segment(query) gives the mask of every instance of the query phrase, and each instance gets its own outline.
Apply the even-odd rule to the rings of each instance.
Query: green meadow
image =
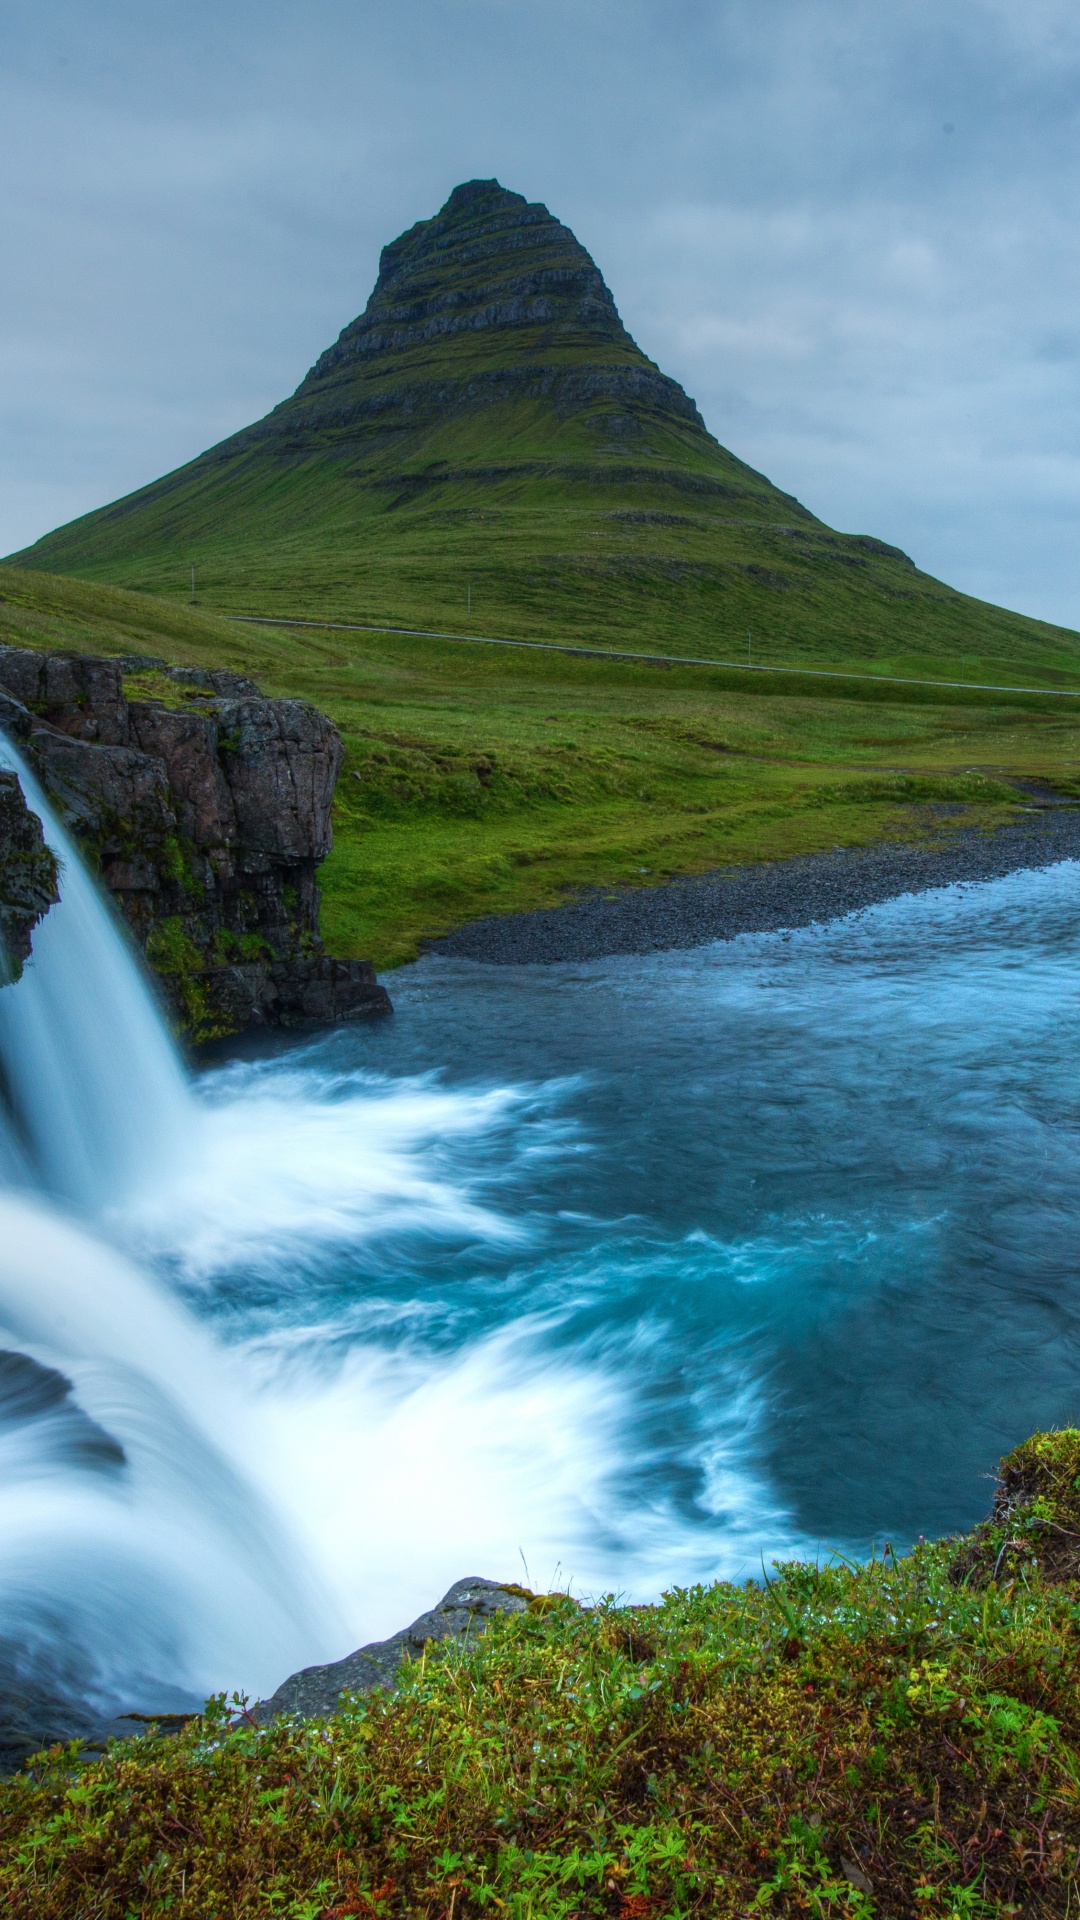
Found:
[[[247,625],[152,596],[14,568],[0,568],[0,639],[3,643],[158,656],[182,664],[234,667],[252,674],[268,692],[307,698],[334,716],[348,755],[335,802],[335,847],[323,870],[323,929],[332,949],[392,966],[415,956],[421,941],[481,915],[557,903],[583,888],[640,886],[725,865],[890,839],[938,840],[966,824],[990,829],[1030,801],[1014,779],[1075,791],[1080,770],[1080,702],[1049,695],[988,693],[670,667],[395,636]]]

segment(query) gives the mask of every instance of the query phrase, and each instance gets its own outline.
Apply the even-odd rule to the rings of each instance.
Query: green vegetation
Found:
[[[672,1591],[657,1607],[578,1606],[545,1596],[520,1616],[501,1616],[473,1646],[432,1651],[406,1671],[400,1692],[357,1699],[330,1720],[259,1728],[218,1701],[174,1739],[151,1733],[96,1758],[58,1747],[0,1788],[0,1893],[11,1920],[233,1920],[509,1916],[511,1920],[660,1920],[660,1916],[819,1916],[819,1920],[925,1915],[930,1920],[1073,1915],[1080,1853],[1080,1431],[1038,1435],[1006,1460],[993,1518],[974,1535],[853,1566],[780,1565],[758,1583]]]
[[[1069,701],[810,678],[808,666],[1080,690],[1080,636],[973,600],[926,576],[882,540],[837,534],[716,442],[685,395],[632,341],[590,256],[550,214],[491,182],[473,182],[385,250],[371,302],[281,407],[177,472],[48,536],[0,574],[0,633],[17,643],[161,654],[173,662],[240,668],[273,692],[306,696],[338,721],[349,756],[336,803],[335,849],[324,870],[324,934],[334,951],[391,965],[415,956],[421,941],[479,915],[555,903],[581,887],[643,884],[720,865],[1000,822],[1025,798],[1010,781],[1034,777],[1070,790],[1080,758],[1080,733]],[[727,668],[657,667],[386,634],[232,625],[222,613],[366,622],[767,665],[785,670],[761,678]],[[132,678],[133,690],[184,698],[152,672]],[[194,564],[199,606],[185,606]]]
[[[243,670],[271,692],[306,697],[335,717],[348,750],[335,810],[335,848],[322,873],[324,933],[333,950],[392,965],[415,955],[419,941],[485,913],[551,904],[584,886],[642,885],[724,864],[897,838],[939,839],[962,824],[994,826],[1028,801],[1013,780],[1042,780],[1064,792],[1080,792],[1080,700],[840,683],[827,686],[797,675],[762,678],[717,670],[667,668],[378,635],[246,626],[134,594],[34,572],[0,568],[0,643],[162,657],[176,663]],[[152,672],[132,674],[129,690],[183,699],[175,684]]]
[[[195,1044],[227,1036],[230,1030],[215,1020],[210,1010],[202,978],[204,958],[186,932],[181,917],[175,914],[160,921],[151,931],[146,944],[146,955],[151,965],[175,991],[185,1015],[184,1030]]]
[[[243,454],[241,468],[180,476],[194,503],[189,516],[172,494],[140,524],[115,512],[90,536],[53,535],[16,561],[154,593],[178,608],[186,601],[190,564],[195,564],[200,609],[364,622],[738,661],[748,658],[769,665],[871,666],[876,672],[1080,686],[1080,644],[1075,633],[979,602],[808,518],[798,535],[783,524],[796,510],[776,495],[779,524],[760,518],[761,502],[739,503],[737,512],[667,512],[673,485],[650,474],[598,487],[554,462],[526,486],[519,477],[486,477],[495,432],[514,437],[516,425],[484,418],[477,422],[474,454],[411,504],[395,507],[384,489],[359,490],[350,464],[313,455],[280,473],[265,452]]]

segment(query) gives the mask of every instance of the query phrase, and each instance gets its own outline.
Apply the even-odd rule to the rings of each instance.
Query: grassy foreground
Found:
[[[422,940],[484,914],[553,904],[584,887],[638,886],[719,866],[886,839],[937,839],[965,823],[991,828],[1027,802],[1012,781],[1032,778],[1074,792],[1080,767],[1080,702],[1040,695],[963,692],[839,683],[827,688],[799,674],[762,679],[719,669],[653,668],[624,662],[476,647],[392,636],[247,626],[139,594],[13,568],[0,568],[0,643],[115,654],[156,654],[180,664],[233,667],[252,674],[269,692],[306,697],[334,717],[348,755],[335,806],[335,849],[322,871],[324,934],[333,950],[391,966],[414,957]]]
[[[82,1764],[76,1747],[54,1749],[0,1788],[0,1897],[11,1920],[128,1920],[173,1915],[189,1920],[341,1920],[347,1915],[458,1920],[505,1913],[513,1920],[735,1916],[1067,1916],[1076,1911],[1080,1852],[1080,1431],[1036,1435],[1005,1461],[992,1519],[972,1535],[859,1566],[779,1565],[762,1583],[672,1591],[657,1607],[579,1606],[546,1596],[522,1616],[501,1616],[472,1647],[431,1654],[407,1670],[401,1690],[358,1699],[331,1720],[258,1728],[216,1702],[177,1739],[149,1735]]]

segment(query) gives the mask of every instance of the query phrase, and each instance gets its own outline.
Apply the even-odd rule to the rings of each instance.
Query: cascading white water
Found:
[[[282,1528],[244,1470],[245,1437],[254,1416],[235,1380],[222,1374],[212,1342],[165,1289],[86,1229],[158,1179],[174,1176],[197,1134],[198,1120],[181,1064],[129,945],[18,751],[0,738],[0,763],[14,769],[60,863],[60,899],[33,933],[33,951],[19,982],[0,988],[0,1051],[10,1116],[0,1170],[0,1221],[0,1668],[105,1709],[123,1702],[160,1709],[177,1685],[198,1697],[232,1681],[268,1689],[325,1639],[319,1603],[295,1568]],[[61,1217],[57,1202],[82,1220]]]
[[[181,1065],[125,937],[17,749],[0,734],[0,765],[14,770],[60,864],[60,899],[34,931],[32,954],[19,981],[0,992],[0,1055],[18,1125],[23,1130],[37,1183],[86,1214],[98,1214],[182,1156],[193,1125],[192,1108]]]
[[[59,1376],[51,1405],[28,1419],[25,1368],[0,1395],[0,1640],[11,1634],[12,1622],[56,1622],[65,1644],[81,1651],[90,1691],[104,1703],[137,1693],[158,1709],[162,1684],[185,1684],[198,1695],[236,1680],[268,1692],[326,1633],[310,1583],[290,1565],[279,1523],[244,1472],[244,1440],[253,1453],[257,1418],[207,1338],[182,1308],[122,1256],[31,1199],[0,1195],[0,1349],[36,1364],[30,1383]]]
[[[958,1529],[982,1513],[987,1465],[1025,1432],[1072,1417],[1080,1343],[1075,1254],[1080,1113],[1070,1065],[1080,1038],[1078,866],[888,904],[838,925],[699,950],[563,968],[481,968],[431,957],[397,980],[398,1019],[233,1061],[188,1087],[130,953],[50,820],[65,863],[63,904],[41,923],[23,982],[0,990],[0,1050],[24,1151],[0,1158],[0,1709],[24,1672],[70,1697],[156,1709],[215,1686],[268,1690],[288,1672],[398,1627],[466,1569],[527,1579],[651,1598],[668,1582],[758,1575],[763,1561]],[[294,1571],[310,1565],[335,1593],[339,1626]]]

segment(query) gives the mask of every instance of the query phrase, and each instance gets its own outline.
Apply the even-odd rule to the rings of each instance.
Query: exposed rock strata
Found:
[[[7,960],[1,978],[17,978],[31,950],[31,932],[45,913],[58,899],[56,860],[44,841],[40,820],[28,807],[15,773],[0,769],[0,947],[0,966]]]
[[[407,435],[413,427],[482,409],[540,401],[561,417],[589,414],[591,427],[615,442],[636,439],[661,423],[677,422],[712,445],[695,402],[643,354],[624,327],[601,273],[576,236],[544,207],[487,179],[459,185],[435,218],[419,222],[382,250],[378,279],[364,311],[322,355],[288,401],[205,456],[216,463],[263,443],[282,455],[300,455],[330,437],[351,444]],[[444,350],[453,339],[460,347],[448,361]]]
[[[387,1012],[390,1004],[367,962],[337,960],[324,953],[318,931],[317,866],[331,848],[330,806],[343,752],[336,728],[306,701],[269,699],[241,675],[170,668],[158,660],[108,660],[0,647],[0,723],[19,738],[58,812],[98,871],[164,985],[181,1022],[195,1039],[266,1025],[313,1025]],[[156,668],[176,689],[176,700],[126,698],[125,670]]]
[[[363,314],[345,328],[336,343],[321,356],[304,385],[313,386],[341,364],[361,357],[399,351],[457,332],[529,327],[573,327],[634,350],[599,269],[571,231],[538,203],[530,203],[493,179],[468,181],[455,189],[437,216],[417,223],[382,250],[377,282]]]
[[[456,1581],[438,1605],[384,1641],[370,1643],[337,1662],[301,1670],[286,1679],[271,1698],[256,1707],[256,1717],[263,1723],[283,1715],[323,1718],[336,1711],[344,1693],[359,1693],[393,1685],[402,1662],[419,1658],[429,1643],[453,1639],[462,1642],[482,1631],[497,1612],[527,1612],[531,1596],[523,1589],[476,1576]]]

